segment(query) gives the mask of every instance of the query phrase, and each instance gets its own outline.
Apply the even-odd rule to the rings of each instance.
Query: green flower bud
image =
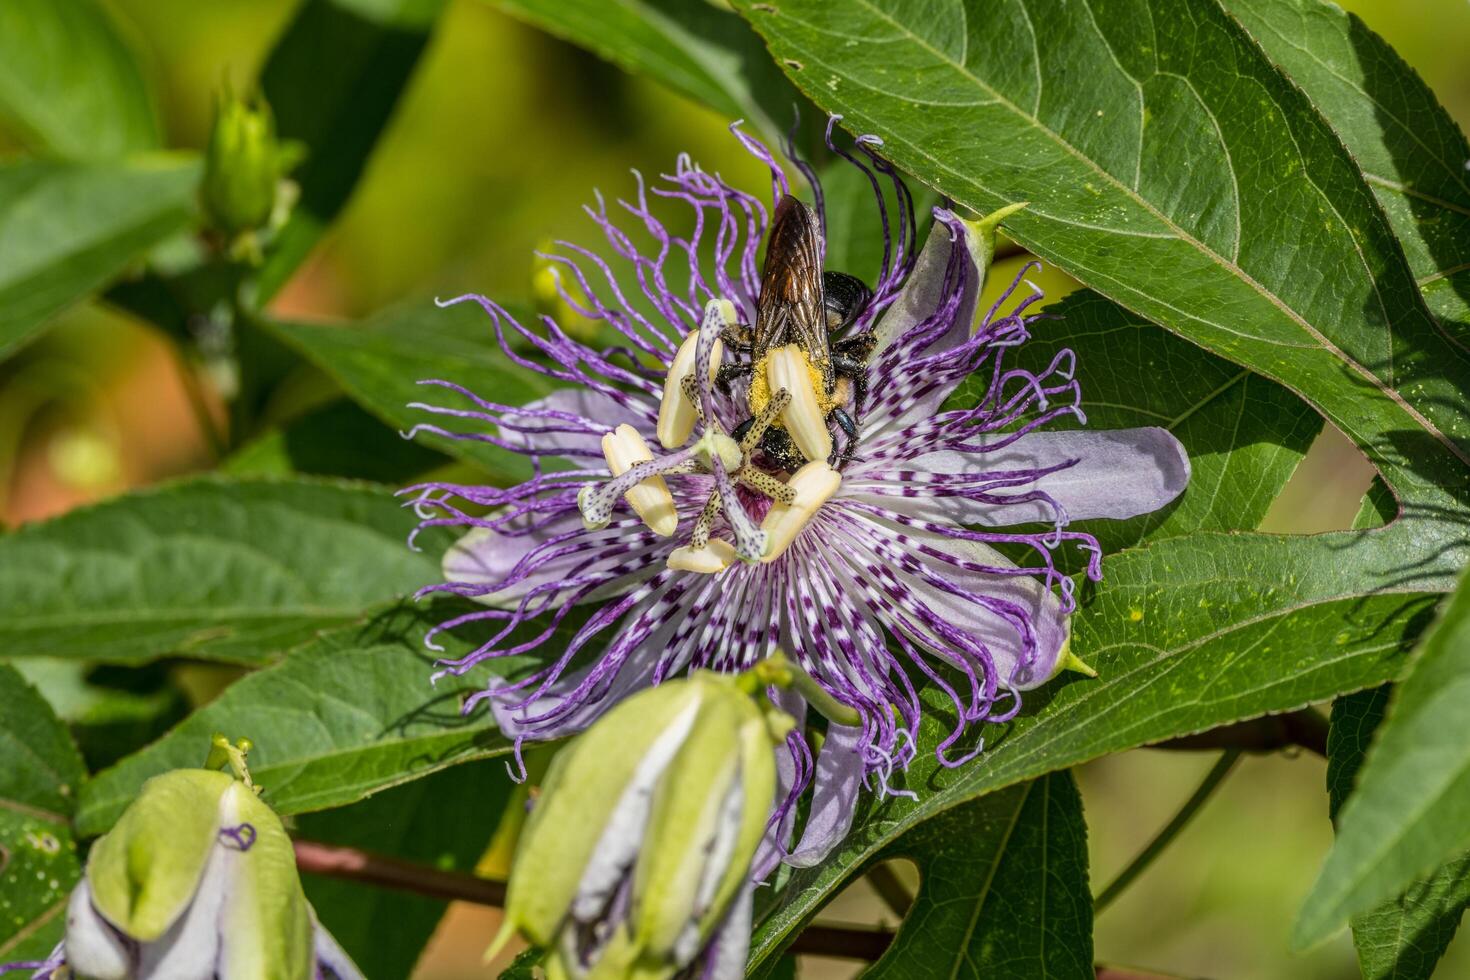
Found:
[[[84,878],[70,897],[65,938],[52,958],[54,967],[68,966],[71,974],[104,980],[174,977],[218,977],[227,980],[309,980],[316,975],[360,979],[360,973],[315,921],[298,877],[292,844],[276,814],[257,797],[254,788],[226,773],[202,769],[175,770],[149,780],[112,830],[97,841],[90,854]]]
[[[225,90],[217,101],[215,118],[208,145],[202,189],[202,202],[213,226],[236,242],[271,223],[282,196],[284,176],[302,155],[299,144],[277,140],[274,120],[269,106],[261,99],[241,100]]]
[[[517,929],[549,952],[544,965],[550,978],[669,978],[690,965],[703,952],[748,882],[750,866],[772,808],[776,780],[774,747],[789,725],[772,725],[755,700],[742,691],[733,677],[700,670],[685,680],[670,681],[627,699],[567,746],[554,761],[519,844],[508,890],[505,927],[498,945]]]

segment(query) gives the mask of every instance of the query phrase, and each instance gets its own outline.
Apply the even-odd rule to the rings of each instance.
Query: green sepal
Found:
[[[245,784],[234,780],[220,802],[221,826],[233,827],[248,823],[256,830],[249,850],[228,853],[234,871],[228,885],[221,919],[223,975],[242,980],[311,980],[314,965],[313,928],[309,907],[297,872],[292,843],[277,815]]]
[[[221,796],[236,782],[229,774],[182,768],[149,779],[112,830],[97,841],[90,854],[86,872],[96,907],[114,926],[135,940],[148,943],[161,937],[190,902],[217,837]]]
[[[552,762],[538,802],[528,818],[518,845],[507,896],[506,917],[537,944],[555,949],[557,935],[578,890],[584,872],[608,819],[649,748],[698,694],[685,684],[670,683],[645,691],[619,704],[558,754]]]

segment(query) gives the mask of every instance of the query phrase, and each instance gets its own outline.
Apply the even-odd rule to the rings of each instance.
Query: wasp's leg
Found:
[[[872,299],[873,293],[860,279],[845,273],[831,271],[822,274],[823,304],[829,331],[845,330],[860,316]]]
[[[854,419],[847,411],[839,406],[831,409],[831,415],[848,438],[840,453],[834,453],[837,460],[856,460],[855,450],[860,438],[860,432]]]
[[[868,390],[868,384],[866,364],[846,354],[835,354],[832,361],[834,375],[849,379],[853,388],[853,413],[860,417],[863,413]]]
[[[740,363],[723,365],[718,369],[715,380],[716,385],[722,393],[729,397],[732,393],[730,387],[732,380],[751,374],[754,369],[752,363]]]
[[[864,364],[870,359],[877,342],[877,337],[871,330],[839,340],[832,341],[831,348],[834,359],[840,357],[859,364]]]

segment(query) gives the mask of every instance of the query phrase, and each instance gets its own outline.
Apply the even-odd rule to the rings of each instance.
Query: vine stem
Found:
[[[1268,752],[1292,748],[1302,748],[1325,758],[1328,727],[1328,720],[1311,707],[1297,711],[1260,717],[1153,744],[1149,748],[1189,750],[1220,749],[1237,749],[1252,752]]]
[[[1129,865],[1122,870],[1094,901],[1094,914],[1100,914],[1157,858],[1188,824],[1233,769],[1245,750],[1232,747],[1223,753],[1195,791],[1173,818],[1138,855]]]
[[[449,900],[459,900],[503,909],[506,895],[506,883],[461,872],[446,871],[361,849],[296,838],[294,846],[298,869],[303,872],[337,878]],[[860,960],[871,962],[880,958],[891,942],[894,934],[886,930],[833,926],[811,925],[801,932],[789,947],[792,952]]]

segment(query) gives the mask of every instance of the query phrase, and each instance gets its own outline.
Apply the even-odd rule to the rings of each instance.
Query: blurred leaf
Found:
[[[1366,911],[1402,892],[1412,881],[1448,862],[1465,860],[1470,843],[1470,711],[1470,579],[1467,574],[1457,592],[1445,602],[1440,618],[1418,647],[1413,664],[1399,684],[1386,719],[1364,761],[1354,791],[1340,811],[1336,841],[1296,923],[1292,942],[1304,947],[1329,937],[1347,917]]]
[[[501,761],[488,761],[454,768],[384,792],[352,806],[300,816],[296,828],[304,838],[381,853],[446,870],[472,873],[511,794],[512,783]],[[407,978],[447,907],[448,901],[334,878],[305,875],[302,883],[322,922],[358,964],[370,964],[374,976]]]
[[[986,747],[979,763],[952,770],[938,765],[934,748],[952,732],[953,704],[934,687],[922,694],[925,715],[914,760],[894,788],[916,790],[921,798],[864,799],[850,836],[820,868],[797,872],[776,910],[758,927],[752,960],[755,965],[781,949],[804,923],[852,877],[905,832],[967,800],[1114,752],[1269,713],[1282,712],[1347,691],[1380,684],[1401,670],[1405,651],[1430,609],[1430,599],[1391,595],[1326,603],[1299,610],[1292,604],[1271,613],[1237,621],[1221,618],[1220,611],[1243,605],[1242,594],[1275,591],[1261,580],[1258,563],[1238,563],[1219,546],[1246,535],[1193,535],[1122,553],[1109,560],[1107,585],[1073,620],[1073,648],[1100,671],[1098,680],[1068,674],[1025,696],[1022,714],[1008,723],[985,726]],[[1212,620],[1220,625],[1212,634],[1203,627]]]
[[[461,763],[503,754],[510,748],[498,735],[487,710],[461,714],[462,697],[486,684],[487,670],[430,682],[435,654],[424,648],[424,633],[448,614],[436,607],[404,603],[384,609],[364,623],[333,630],[291,652],[282,662],[244,677],[157,742],[95,776],[84,786],[76,820],[77,831],[87,837],[107,831],[146,779],[172,768],[201,765],[213,731],[254,741],[249,760],[252,778],[264,788],[263,799],[284,815],[346,806],[380,791]],[[439,635],[446,657],[464,655],[475,647],[457,635]]]
[[[81,875],[69,818],[85,773],[82,761],[65,728],[38,692],[15,669],[0,663],[0,759],[6,760],[0,767],[0,895],[4,896],[0,925],[0,962],[45,958],[61,937],[68,894]]]
[[[22,161],[0,165],[0,357],[27,341],[55,314],[120,275],[138,256],[188,224],[195,210],[195,189],[199,172],[197,163],[179,158],[160,158],[137,164],[74,164]]]
[[[282,287],[349,199],[424,49],[444,0],[305,0],[273,49],[261,73],[260,84],[275,114],[280,139],[304,141],[310,152],[305,162],[292,173],[302,192],[290,218],[273,243],[259,280],[257,301],[262,307]]]
[[[759,37],[736,14],[713,3],[684,0],[620,0],[614,4],[598,0],[491,0],[493,5],[556,36],[584,48],[634,74],[645,75],[710,108],[730,121],[744,118],[770,138],[783,135],[792,127],[794,107],[806,101],[770,60]]]
[[[1081,799],[1070,773],[1056,773],[953,808],[908,831],[874,860],[908,857],[920,867],[921,884],[913,905],[888,952],[863,976],[869,980],[889,978],[1031,977],[1093,979],[1092,904],[1088,881],[1086,832]]]
[[[1065,348],[1074,351],[1088,430],[1108,430],[1157,425],[1172,432],[1187,449],[1193,471],[1184,495],[1167,508],[1126,521],[1101,520],[1071,525],[1097,535],[1105,554],[1159,539],[1206,531],[1242,531],[1256,528],[1322,428],[1323,419],[1291,391],[1173,335],[1091,291],[1080,291],[1047,308],[1058,320],[1040,324],[1033,338],[1012,354],[1018,367],[1042,370]],[[965,381],[950,401],[953,406],[972,406],[983,394],[989,376]],[[1048,428],[1081,428],[1081,423],[1066,417]],[[1139,385],[1140,372],[1150,381]]]
[[[1429,980],[1455,933],[1470,897],[1470,855],[1464,856],[1415,881],[1402,895],[1372,910],[1353,917],[1351,924],[1361,972],[1365,980]],[[1334,703],[1328,742],[1328,786],[1334,820],[1349,796],[1374,733],[1382,721],[1392,688],[1385,686],[1341,697]]]
[[[357,324],[268,323],[268,328],[337,380],[350,397],[393,427],[406,431],[419,424],[434,423],[462,432],[493,435],[492,426],[472,420],[462,421],[408,407],[417,402],[471,409],[477,406],[447,389],[419,384],[425,380],[438,379],[457,383],[487,400],[512,405],[524,404],[549,392],[556,385],[544,376],[510,362],[497,344],[492,321],[477,304],[467,303],[441,309],[426,301],[391,309]],[[530,476],[530,467],[525,458],[484,441],[449,439],[425,432],[415,440],[508,479]]]
[[[182,690],[172,683],[169,664],[155,663],[138,668],[90,665],[82,661],[35,657],[18,658],[13,665],[29,682],[34,683],[74,736],[90,771],[109,765],[153,740],[188,713],[188,702]]]
[[[1430,89],[1408,64],[1356,16],[1336,5],[1315,0],[1226,0],[1226,4],[1274,60],[1287,71],[1327,119],[1358,163],[1403,246],[1429,306],[1463,347],[1470,335],[1470,170],[1470,143]]]
[[[93,0],[8,0],[0,6],[0,116],[38,149],[72,159],[110,159],[160,146],[160,128],[151,92],[132,52],[101,5]]]
[[[174,653],[244,663],[262,663],[322,628],[357,619],[371,606],[408,593],[439,578],[437,557],[449,539],[435,534],[424,540],[424,555],[404,545],[417,520],[386,489],[370,485],[305,481],[231,481],[203,478],[134,493],[0,537],[0,649],[13,656],[39,655],[134,663]]]
[[[535,968],[539,965],[545,953],[539,948],[532,947],[521,952],[504,971],[500,973],[498,980],[537,980],[538,974]]]
[[[221,471],[238,476],[282,476],[306,474],[360,478],[390,484],[402,484],[448,461],[419,442],[404,439],[396,429],[390,428],[350,401],[333,401],[247,443],[223,462]]]
[[[845,113],[845,127],[882,136],[886,156],[965,207],[982,213],[1019,200],[1031,205],[1006,221],[1008,235],[1125,307],[1302,394],[1370,455],[1411,516],[1354,543],[1363,591],[1402,586],[1410,576],[1424,589],[1444,589],[1467,558],[1465,489],[1470,482],[1470,413],[1461,392],[1470,384],[1470,356],[1429,316],[1393,231],[1350,156],[1306,97],[1284,77],[1215,1],[1143,0],[1132,9],[1157,29],[1141,33],[1100,3],[1034,4],[971,13],[971,7],[787,0],[776,5],[736,0],[793,79],[824,109]],[[1273,542],[1269,562],[1286,562],[1286,550]]]

